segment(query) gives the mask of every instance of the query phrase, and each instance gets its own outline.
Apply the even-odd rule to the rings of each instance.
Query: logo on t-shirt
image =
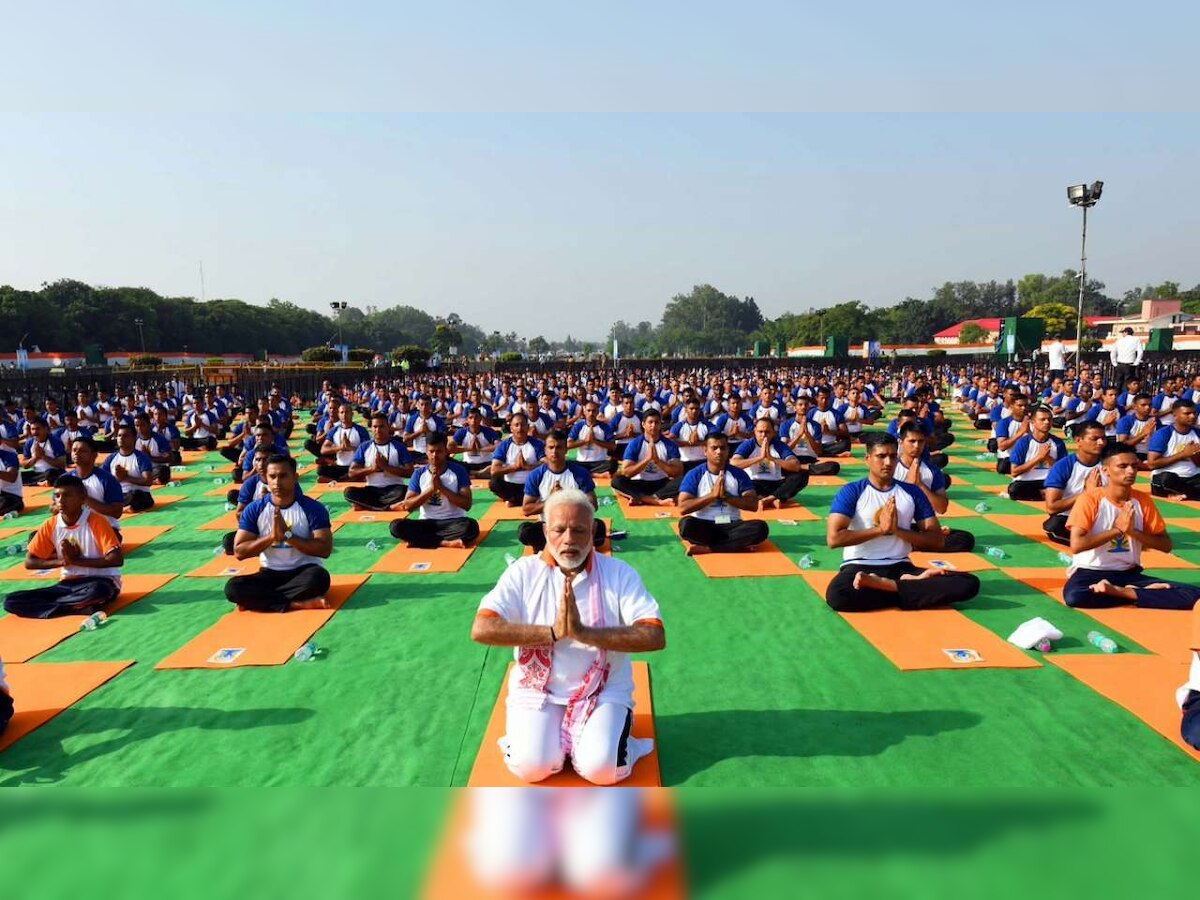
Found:
[[[1107,549],[1109,553],[1126,553],[1130,552],[1129,540],[1127,535],[1121,534],[1112,539]]]

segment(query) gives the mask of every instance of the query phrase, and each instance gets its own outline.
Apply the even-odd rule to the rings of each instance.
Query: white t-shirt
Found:
[[[1049,370],[1065,370],[1065,345],[1060,341],[1054,341],[1048,348]]]
[[[554,625],[566,577],[557,565],[547,563],[541,554],[519,559],[505,570],[497,584],[481,601],[479,610],[490,610],[509,623],[544,626]],[[646,620],[661,621],[659,606],[646,589],[636,571],[623,561],[593,553],[589,569],[576,574],[572,583],[582,621],[587,627],[596,625],[590,614],[588,598],[593,578],[599,575],[605,616],[604,627],[628,626]],[[566,705],[599,652],[595,648],[569,639],[560,639],[554,645],[546,698],[551,704]],[[633,708],[633,678],[628,654],[607,650],[609,675],[597,701]],[[508,703],[538,701],[538,692],[521,686],[522,672],[518,666],[513,668],[508,685]],[[514,648],[514,659],[519,659],[519,648]]]
[[[831,506],[831,514],[839,514],[850,519],[849,529],[855,531],[871,529],[877,525],[883,506],[891,496],[895,498],[897,529],[912,529],[915,523],[935,516],[931,505],[919,487],[895,481],[888,491],[880,491],[865,478],[841,487]],[[852,564],[891,565],[908,560],[912,545],[896,535],[886,535],[871,539],[863,543],[843,548],[843,565]]]

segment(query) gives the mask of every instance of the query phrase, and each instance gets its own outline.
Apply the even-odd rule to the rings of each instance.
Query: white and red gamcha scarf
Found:
[[[561,730],[561,746],[568,755],[594,708],[610,672],[606,650],[600,648],[579,685],[567,702]],[[547,684],[551,673],[553,645],[519,648],[518,661],[521,671],[520,686],[536,692],[536,698],[525,699],[521,704],[537,710],[544,708],[547,698]],[[591,557],[586,609],[580,609],[580,619],[591,627],[600,628],[606,627],[600,566],[595,559]],[[554,567],[547,565],[537,583],[535,591],[544,590]]]

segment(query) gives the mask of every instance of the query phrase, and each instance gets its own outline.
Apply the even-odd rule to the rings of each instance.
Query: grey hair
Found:
[[[591,500],[586,493],[575,488],[564,488],[550,494],[543,507],[543,514],[547,522],[553,510],[562,506],[577,506],[586,511],[590,520],[594,518],[594,510]]]

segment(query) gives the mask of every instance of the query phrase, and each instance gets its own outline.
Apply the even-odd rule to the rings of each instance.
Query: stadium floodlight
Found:
[[[1079,289],[1077,305],[1077,333],[1076,356],[1078,361],[1082,352],[1082,336],[1084,328],[1083,301],[1086,288],[1086,245],[1087,211],[1100,200],[1104,182],[1097,180],[1090,185],[1082,184],[1068,186],[1067,191],[1069,203],[1082,209],[1081,258],[1081,268],[1079,278]]]

